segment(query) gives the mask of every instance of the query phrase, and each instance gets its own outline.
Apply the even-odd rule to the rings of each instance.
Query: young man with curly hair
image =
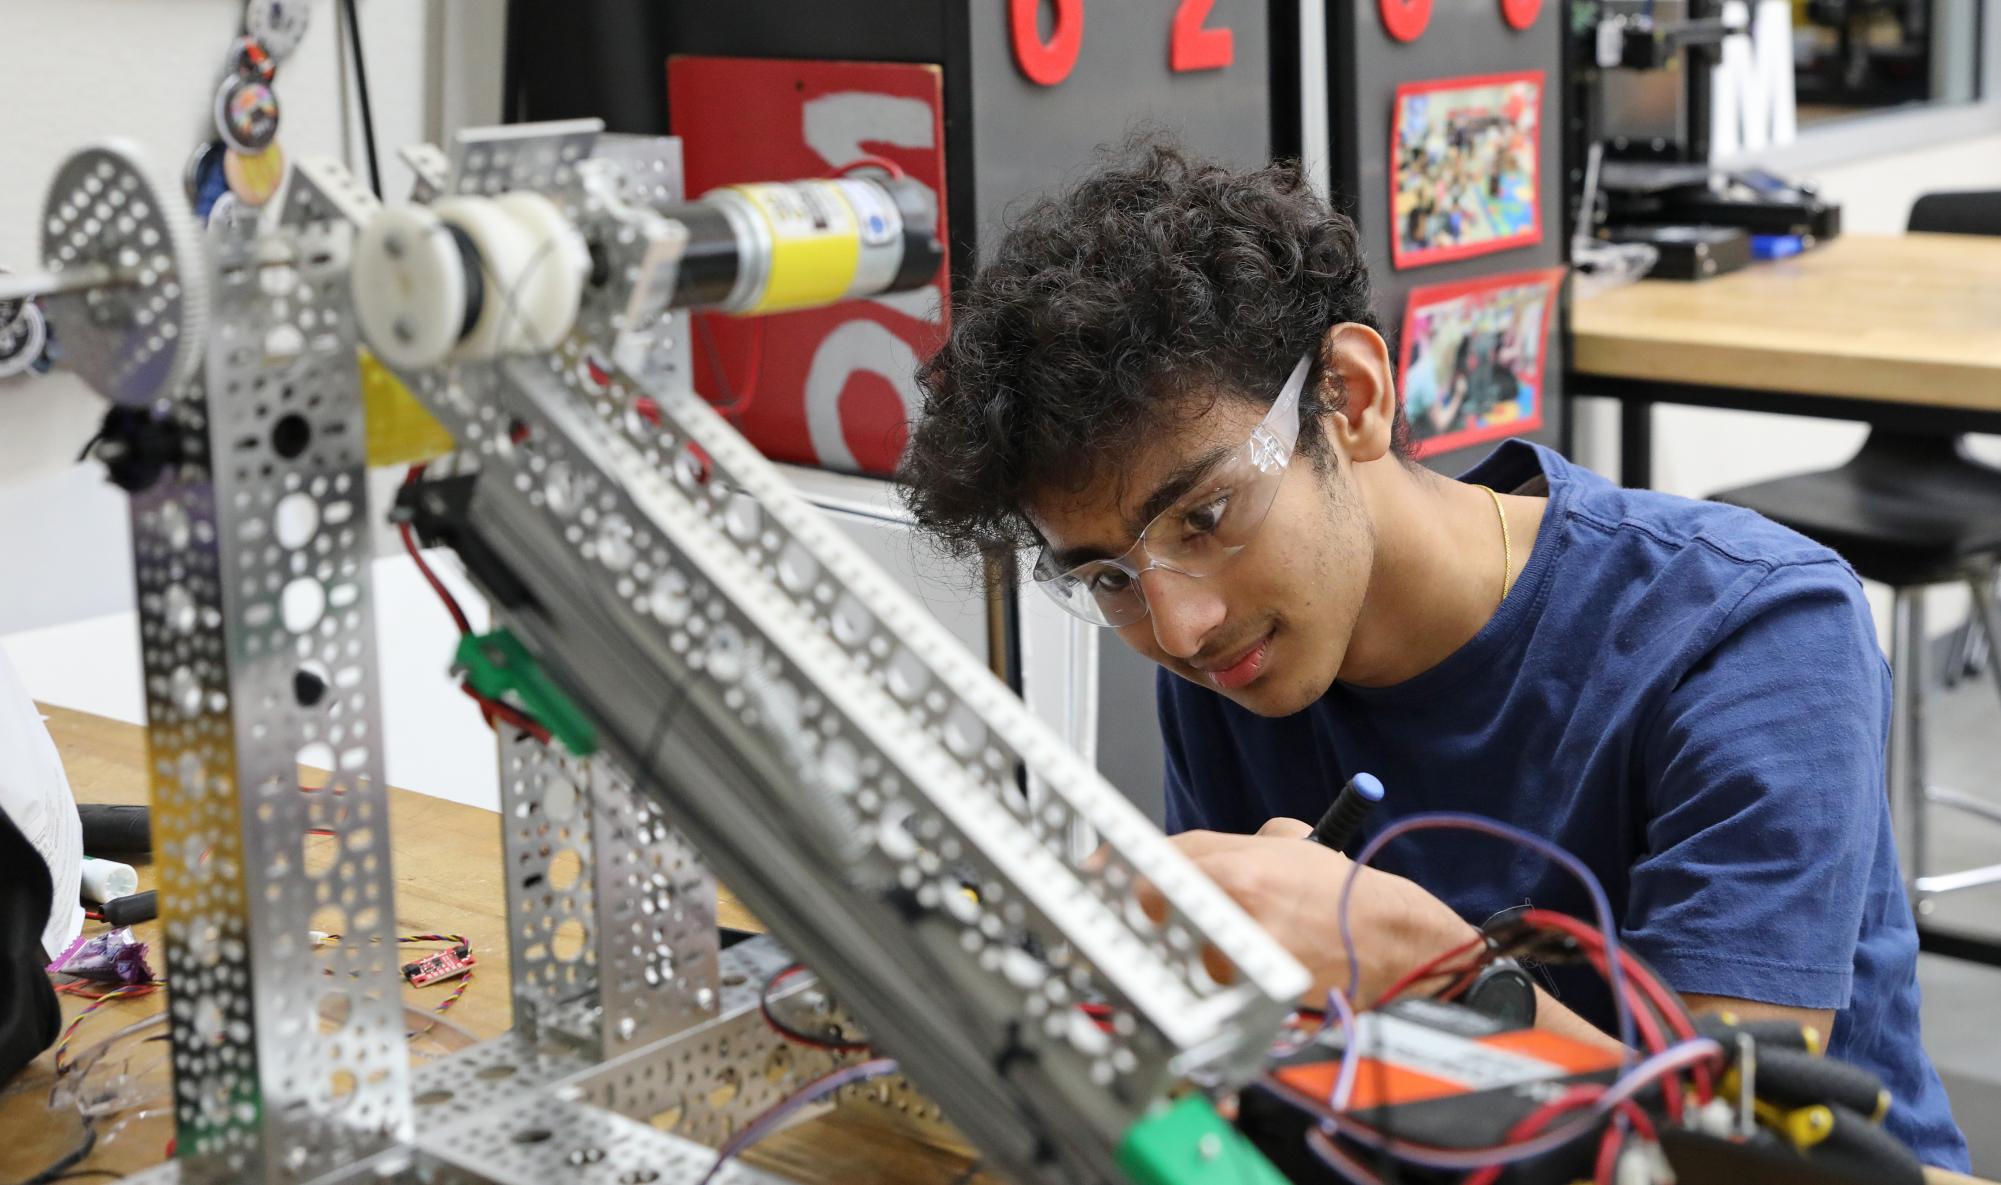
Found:
[[[1965,1169],[1968,1154],[1920,1041],[1914,924],[1901,885],[1883,783],[1890,680],[1857,576],[1834,554],[1749,512],[1614,486],[1543,447],[1509,441],[1456,481],[1415,464],[1355,230],[1285,166],[1233,172],[1157,143],[1137,143],[1060,196],[1025,209],[954,303],[951,336],[920,374],[927,398],[902,473],[919,523],[955,552],[1033,554],[1035,580],[1062,604],[1157,662],[1169,826],[1182,849],[1313,971],[1320,989],[1349,982],[1336,907],[1351,861],[1302,837],[1350,776],[1368,771],[1389,787],[1369,829],[1419,811],[1462,810],[1505,820],[1569,849],[1603,882],[1621,935],[1694,1008],[1797,1021],[1829,1034],[1831,1052],[1878,1074],[1896,1098],[1887,1125],[1930,1164]],[[1409,970],[1475,936],[1481,922],[1523,903],[1589,917],[1592,903],[1567,872],[1485,836],[1431,830],[1392,843],[1356,883],[1351,914],[1363,1004]],[[1579,969],[1541,968],[1536,1024],[1612,1045],[1610,993]]]

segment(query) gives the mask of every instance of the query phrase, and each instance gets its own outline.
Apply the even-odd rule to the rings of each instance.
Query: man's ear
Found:
[[[1386,343],[1376,331],[1359,323],[1343,323],[1330,328],[1321,341],[1322,379],[1320,399],[1332,409],[1322,417],[1323,429],[1336,448],[1352,462],[1374,461],[1389,454],[1399,401]]]

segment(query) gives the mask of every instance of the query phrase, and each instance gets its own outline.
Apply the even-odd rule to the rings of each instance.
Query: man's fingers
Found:
[[[1272,837],[1302,839],[1309,837],[1312,831],[1312,826],[1298,819],[1282,817],[1275,817],[1263,824],[1257,833],[1260,837]]]

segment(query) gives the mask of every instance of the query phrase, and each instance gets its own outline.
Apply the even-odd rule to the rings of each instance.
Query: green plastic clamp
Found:
[[[465,635],[456,652],[454,667],[480,695],[514,705],[549,731],[550,735],[579,757],[589,757],[597,748],[596,727],[547,676],[518,639],[504,628],[481,635]]]
[[[1115,1153],[1118,1164],[1136,1185],[1288,1185],[1287,1180],[1244,1136],[1222,1119],[1205,1096],[1193,1093],[1168,1106],[1157,1107],[1129,1128]]]

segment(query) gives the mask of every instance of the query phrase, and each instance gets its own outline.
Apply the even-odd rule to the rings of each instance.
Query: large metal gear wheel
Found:
[[[89,269],[112,272],[106,283],[44,299],[59,330],[65,364],[105,397],[122,406],[145,406],[174,391],[196,372],[207,330],[208,278],[198,225],[177,188],[156,183],[135,147],[114,140],[80,150],[60,167],[45,198],[41,241],[44,266],[57,274]]]

